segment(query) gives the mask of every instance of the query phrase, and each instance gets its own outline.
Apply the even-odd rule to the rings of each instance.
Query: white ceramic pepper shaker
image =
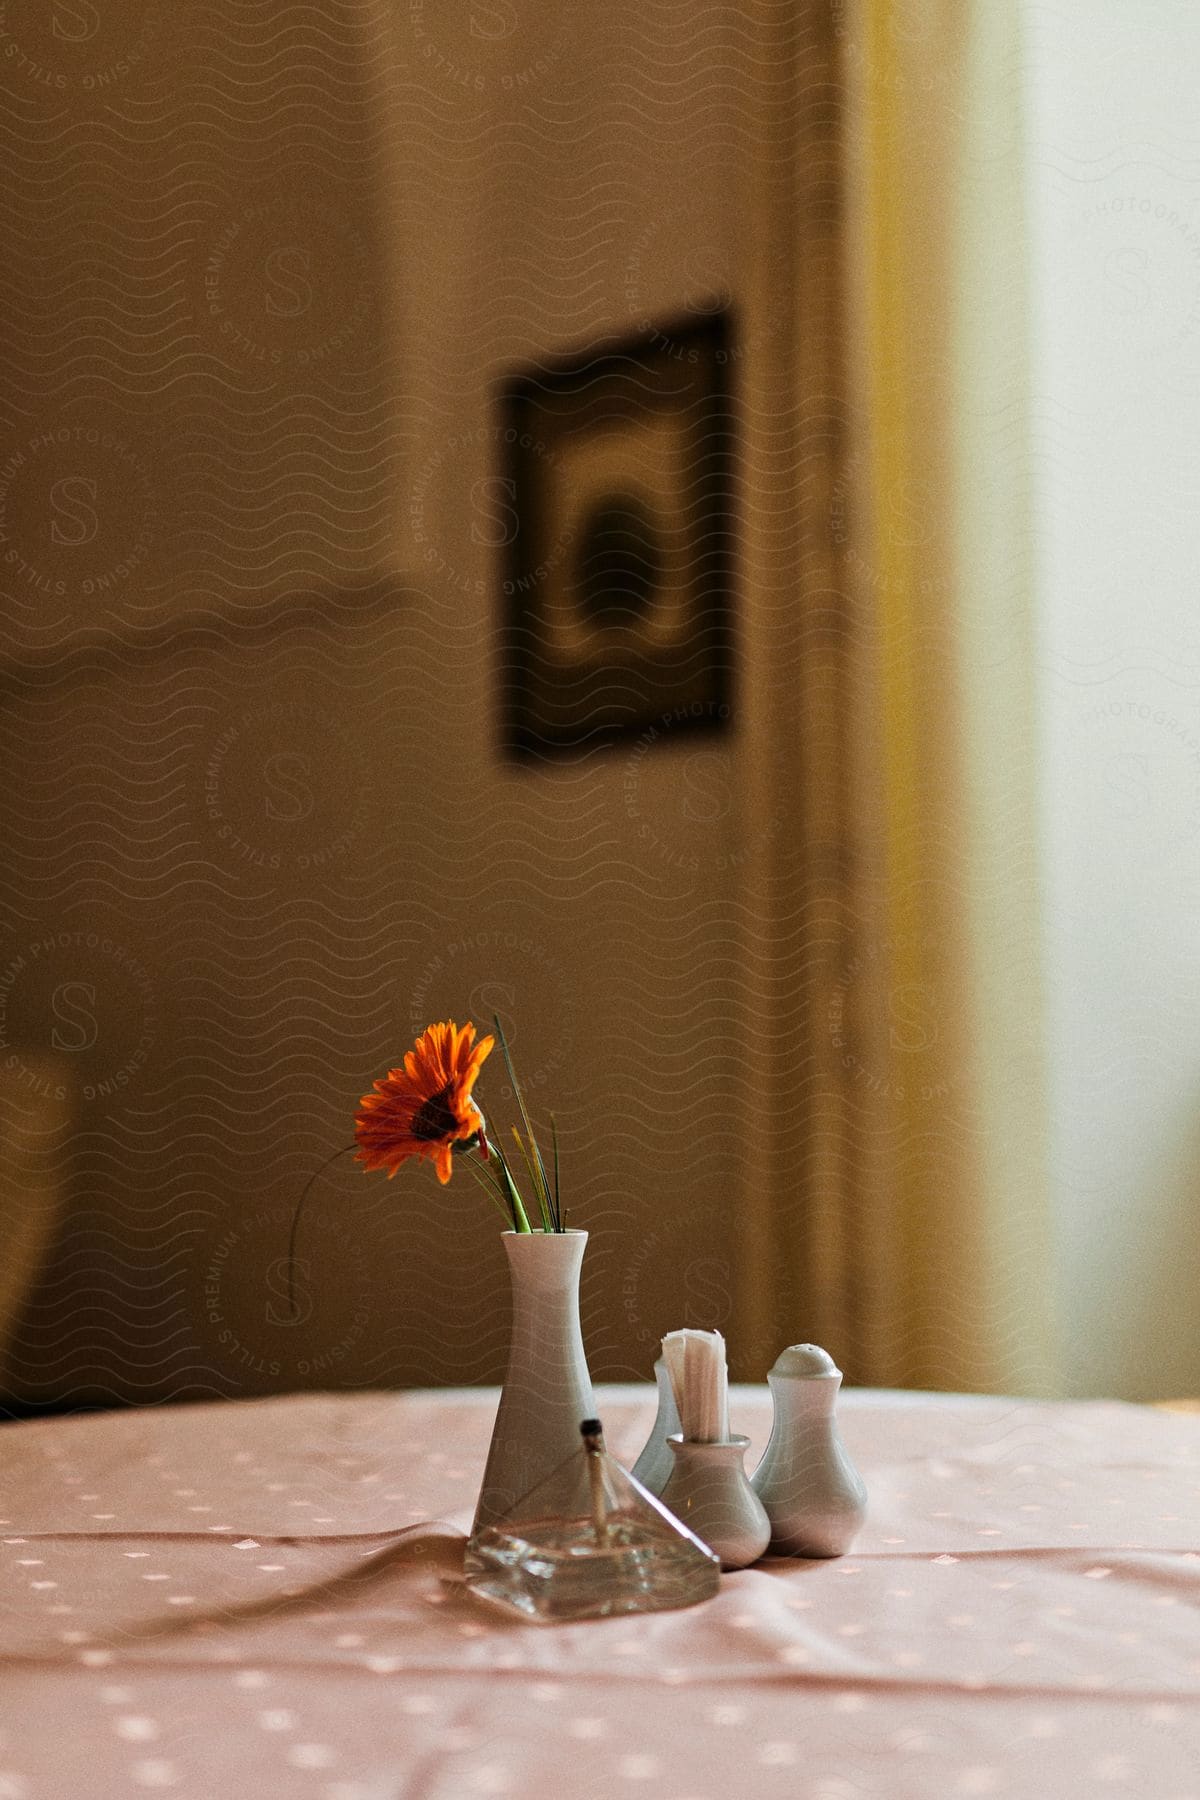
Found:
[[[652,1430],[632,1470],[634,1476],[654,1497],[660,1497],[674,1467],[674,1457],[666,1441],[669,1435],[680,1432],[681,1426],[673,1390],[665,1360],[661,1355],[655,1362],[654,1369],[658,1395],[658,1411]]]
[[[867,1490],[840,1440],[833,1411],[842,1378],[830,1355],[818,1346],[803,1344],[784,1349],[767,1377],[774,1403],[773,1429],[767,1448],[750,1481],[771,1521],[771,1550],[773,1554],[809,1557],[836,1557],[848,1551],[865,1518]]]

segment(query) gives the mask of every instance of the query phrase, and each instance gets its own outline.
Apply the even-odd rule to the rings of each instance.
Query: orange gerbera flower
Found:
[[[476,1027],[470,1022],[460,1029],[451,1021],[431,1025],[422,1033],[400,1067],[374,1083],[374,1091],[362,1098],[356,1120],[357,1160],[369,1170],[385,1168],[390,1179],[409,1157],[433,1160],[442,1185],[450,1180],[454,1143],[471,1138],[483,1128],[483,1116],[471,1096],[474,1082],[495,1041],[490,1035],[475,1043]]]

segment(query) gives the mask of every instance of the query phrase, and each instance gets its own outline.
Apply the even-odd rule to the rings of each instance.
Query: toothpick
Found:
[[[728,1400],[728,1379],[724,1339],[719,1332],[684,1329],[667,1334],[662,1341],[662,1350],[680,1418],[682,1436],[690,1442],[727,1442],[729,1437]]]

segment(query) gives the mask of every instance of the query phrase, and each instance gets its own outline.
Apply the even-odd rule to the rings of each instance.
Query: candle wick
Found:
[[[601,1426],[599,1420],[586,1420],[581,1425],[588,1471],[593,1522],[597,1547],[603,1547],[608,1544],[609,1530],[603,1479],[603,1454],[604,1448]]]

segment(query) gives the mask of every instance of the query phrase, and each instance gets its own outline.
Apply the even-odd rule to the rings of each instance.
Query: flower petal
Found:
[[[452,1019],[429,1026],[405,1055],[401,1064],[373,1083],[373,1091],[362,1098],[355,1122],[359,1161],[368,1169],[386,1168],[390,1178],[403,1163],[413,1157],[434,1161],[440,1182],[448,1182],[452,1166],[450,1146],[477,1133],[482,1117],[470,1094],[480,1068],[495,1042],[490,1036],[476,1043],[476,1028],[470,1020],[460,1029]],[[434,1137],[428,1134],[431,1116],[440,1120]]]

